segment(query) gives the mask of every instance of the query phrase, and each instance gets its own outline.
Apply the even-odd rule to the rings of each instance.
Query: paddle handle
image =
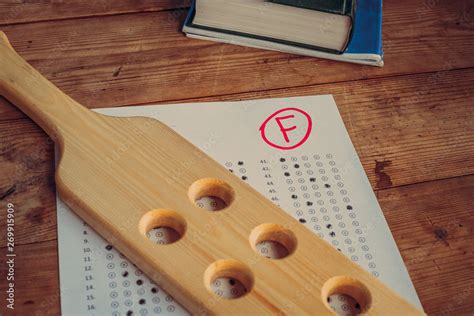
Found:
[[[0,94],[11,102],[34,121],[56,142],[61,143],[62,136],[66,130],[76,129],[80,128],[80,117],[84,116],[87,112],[91,112],[65,94],[44,77],[15,52],[6,35],[0,31]]]

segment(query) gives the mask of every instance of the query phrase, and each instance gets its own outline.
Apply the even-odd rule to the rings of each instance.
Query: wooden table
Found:
[[[426,312],[435,315],[474,315],[474,309],[474,67],[474,2],[467,0],[386,0],[384,6],[384,44],[386,66],[380,69],[274,52],[188,39],[179,31],[190,3],[186,0],[98,1],[76,0],[66,1],[0,1],[0,29],[5,31],[15,49],[37,69],[73,98],[90,108],[157,103],[195,102],[322,94],[333,94],[410,273]],[[38,127],[6,101],[0,98],[0,144],[1,256],[6,252],[6,205],[13,202],[16,212],[16,297],[15,312],[19,315],[55,315],[60,313],[53,150],[53,144]],[[6,266],[2,259],[0,281],[1,314],[5,313]]]

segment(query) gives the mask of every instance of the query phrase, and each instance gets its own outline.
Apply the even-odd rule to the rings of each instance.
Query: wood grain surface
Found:
[[[54,20],[85,17],[144,12],[151,12],[183,8],[184,9],[190,6],[191,0],[165,0],[153,1],[149,0],[135,1],[128,0],[126,1],[115,1],[111,0],[93,1],[75,0],[69,1],[39,0],[27,1],[7,0],[0,2],[0,11],[2,14],[0,17],[0,24],[13,24],[42,21],[47,20]]]
[[[163,101],[167,102],[195,98],[320,84],[428,72],[473,67],[474,40],[472,36],[473,27],[469,20],[474,4],[468,1],[437,1],[435,5],[424,6],[422,1],[405,1],[385,1],[384,39],[386,67],[368,67],[319,59],[191,39],[184,37],[180,30],[186,11],[181,10],[173,11],[118,15],[23,24],[3,27],[15,49],[37,69],[61,89],[80,103],[89,107],[120,106]],[[2,114],[2,119],[12,118],[8,112]],[[54,28],[54,36],[49,35]]]
[[[98,114],[80,105],[53,85],[14,51],[4,34],[0,32],[0,92],[39,125],[58,146],[58,162],[55,174],[56,188],[62,200],[90,226],[193,314],[205,315],[252,314],[277,314],[304,315],[330,313],[326,301],[334,292],[353,296],[360,304],[360,309],[368,315],[380,315],[387,309],[410,315],[425,315],[357,264],[323,240],[267,199],[163,123],[153,119],[138,117],[122,118]],[[212,284],[220,277],[232,278],[242,283],[246,293],[237,300],[220,299],[212,295]],[[257,243],[268,240],[279,242],[292,255],[284,260],[272,260],[258,256]],[[179,241],[163,246],[147,240],[146,234],[155,227],[172,227],[179,235]],[[226,203],[225,209],[219,212],[201,212],[195,202],[205,196],[216,196]],[[309,276],[313,290],[307,293],[303,299],[294,295],[304,287]]]
[[[186,39],[179,31],[185,12],[181,1],[100,2],[8,1],[0,2],[0,22],[16,50],[63,90],[88,107],[120,106],[133,104],[243,99],[332,93],[336,101],[402,254],[426,312],[435,315],[471,315],[474,311],[474,268],[472,203],[474,194],[474,153],[473,124],[474,4],[467,0],[405,0],[384,2],[384,43],[386,67],[378,69],[253,49]],[[18,314],[55,315],[60,312],[57,261],[54,171],[52,143],[41,130],[7,102],[0,99],[0,196],[2,213],[8,202],[15,203],[17,211],[17,265]],[[0,246],[5,247],[4,216],[0,220]],[[0,282],[0,298],[4,298],[4,282]],[[0,265],[0,278],[4,279],[4,265]]]

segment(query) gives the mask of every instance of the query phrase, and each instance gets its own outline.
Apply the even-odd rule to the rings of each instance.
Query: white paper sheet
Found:
[[[228,102],[130,107],[99,109],[100,113],[118,116],[147,116],[161,120],[233,172],[306,226],[416,306],[421,306],[404,264],[354,148],[351,142],[332,96],[311,96],[305,97]],[[58,231],[62,315],[183,315],[187,312],[166,293],[153,283],[74,214],[58,199]]]

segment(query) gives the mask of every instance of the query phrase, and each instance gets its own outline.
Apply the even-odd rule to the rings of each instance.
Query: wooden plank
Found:
[[[0,202],[3,208],[7,203],[13,203],[15,207],[15,219],[17,226],[23,228],[15,231],[15,236],[17,245],[55,239],[56,229],[54,170],[54,161],[53,144],[36,125],[22,121],[16,122],[10,122],[2,127],[0,149],[0,163],[2,174],[0,181]],[[6,227],[6,216],[0,216],[0,227]],[[2,234],[0,238],[0,246],[4,246],[6,242],[6,235]]]
[[[0,315],[60,315],[60,298],[58,266],[57,245],[56,241],[49,241],[34,244],[19,246],[15,248],[15,309],[13,312],[6,308],[6,292],[8,282],[4,281],[6,277],[8,266],[2,261],[0,265],[0,274],[2,277],[2,282],[0,282],[0,297],[2,301],[0,305]],[[0,248],[2,255],[5,253],[5,248]]]
[[[474,68],[433,74],[426,74],[334,84],[242,94],[202,99],[200,101],[232,100],[319,94],[333,94],[347,128],[360,157],[373,188],[377,189],[386,188],[474,173],[474,132],[472,124],[474,114],[471,108],[474,98]],[[6,193],[16,183],[20,183],[19,189],[6,200],[22,205],[18,220],[25,225],[24,231],[34,230],[39,232],[34,236],[26,233],[16,242],[27,243],[37,240],[49,240],[55,237],[54,198],[52,144],[47,142],[46,135],[27,119],[20,119],[15,121],[0,121],[0,136],[2,140],[0,151],[9,155],[0,154],[0,165],[5,171],[5,176],[0,178],[0,192]],[[42,223],[33,220],[41,213]],[[4,236],[0,235],[0,241],[4,241]]]
[[[474,259],[472,230],[474,226],[473,219],[469,214],[472,202],[471,198],[474,191],[474,175],[456,178],[441,180],[378,191],[378,197],[392,231],[422,302],[426,312],[430,315],[466,315],[474,309],[473,285],[471,272],[473,268]],[[59,314],[58,287],[58,267],[56,255],[57,248],[54,241],[25,245],[17,248],[18,259],[17,276],[20,280],[17,284],[17,290],[23,294],[17,296],[21,301],[16,310],[19,315],[29,314],[33,311],[47,314],[48,307],[53,315]],[[4,293],[5,282],[0,282],[0,292]],[[4,265],[0,265],[0,269],[5,269]]]
[[[378,197],[388,222],[410,273],[426,312],[431,315],[466,315],[474,310],[474,279],[472,275],[474,268],[474,218],[472,214],[472,197],[474,193],[474,176],[467,176],[437,181],[378,191]]]
[[[386,66],[382,68],[363,66],[242,47],[188,39],[180,31],[184,16],[177,19],[171,18],[169,12],[146,13],[45,22],[8,26],[4,28],[16,50],[35,67],[64,91],[79,102],[89,107],[101,107],[149,103],[283,88],[423,72],[433,72],[474,66],[474,31],[465,13],[474,4],[461,0],[440,0],[426,7],[423,1],[394,0],[385,2],[385,18],[384,31]],[[2,106],[3,119],[15,117],[14,113]]]
[[[0,25],[5,24],[9,24],[33,22],[49,20],[59,20],[73,18],[104,15],[109,15],[142,12],[152,12],[189,7],[192,0],[166,0],[154,1],[150,0],[134,1],[130,0],[122,1],[103,0],[99,1],[75,0],[65,2],[61,1],[47,0],[22,1],[18,0],[10,0],[0,2]]]

